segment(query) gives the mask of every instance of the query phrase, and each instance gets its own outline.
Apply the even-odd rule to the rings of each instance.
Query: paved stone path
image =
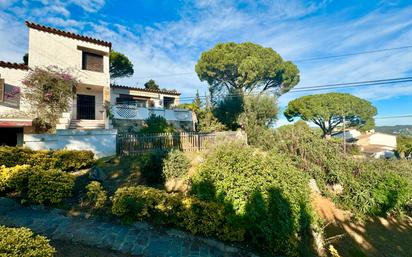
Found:
[[[36,233],[45,235],[52,239],[67,240],[101,248],[107,248],[126,253],[150,257],[219,257],[252,256],[249,254],[241,251],[234,247],[228,246],[216,241],[193,236],[183,232],[175,230],[159,231],[144,223],[136,223],[130,226],[125,226],[108,223],[100,222],[96,220],[65,216],[63,210],[53,209],[45,209],[37,207],[24,207],[15,201],[7,198],[0,198],[0,225],[19,227],[23,226],[31,229]]]

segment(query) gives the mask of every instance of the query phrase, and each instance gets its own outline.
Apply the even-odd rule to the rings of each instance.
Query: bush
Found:
[[[94,154],[92,151],[84,150],[55,150],[52,154],[54,158],[57,158],[57,162],[53,168],[57,169],[61,169],[63,171],[75,171],[80,169],[89,168],[94,164]]]
[[[54,256],[55,250],[51,245],[50,247],[49,241],[46,237],[32,234],[34,233],[29,228],[9,228],[4,226],[0,226],[0,256],[15,257],[50,257]]]
[[[29,200],[34,203],[41,204],[58,204],[71,195],[74,184],[75,179],[73,175],[69,174],[56,170],[52,170],[42,171],[38,170],[33,172],[29,175],[28,182],[28,191],[27,195]]]
[[[169,133],[174,132],[174,128],[173,125],[169,124],[165,118],[161,116],[158,116],[154,114],[151,114],[145,121],[146,126],[141,129],[140,132],[143,133]]]
[[[21,190],[23,186],[24,180],[22,174],[27,173],[30,168],[30,166],[26,165],[18,165],[18,166],[7,168],[5,166],[1,166],[0,169],[0,193],[2,193],[13,190],[13,189],[17,189]]]
[[[397,136],[397,148],[396,150],[398,154],[401,158],[405,158],[412,157],[412,138],[411,136],[407,136],[401,135],[399,136]]]
[[[91,181],[86,187],[87,191],[87,194],[86,192],[88,202],[93,204],[94,208],[98,209],[103,208],[107,200],[107,196],[106,192],[99,182],[95,181]]]
[[[151,152],[147,152],[143,153],[138,156],[134,157],[137,161],[141,173],[145,180],[148,185],[157,185],[163,183],[162,171],[163,167],[163,160],[166,155],[166,151],[155,151]]]
[[[341,144],[332,140],[323,139],[317,131],[306,126],[290,125],[277,129],[272,138],[267,141],[267,149],[273,149],[279,152],[287,154],[296,167],[315,178],[323,194],[331,196],[337,204],[352,211],[356,216],[373,215],[384,215],[389,212],[400,212],[406,208],[412,197],[411,189],[412,181],[412,163],[406,161],[392,160],[363,160],[355,159],[348,155],[345,156],[342,152]],[[337,184],[336,183],[343,185],[343,192],[336,196],[332,195],[328,190],[327,185]]]
[[[84,150],[80,151],[74,150],[56,150],[48,151],[46,150],[36,151],[25,148],[13,147],[0,147],[0,163],[8,167],[12,167],[18,165],[22,165],[26,164],[35,167],[46,169],[60,169],[64,171],[74,171],[79,169],[91,167],[94,163],[94,156],[93,152]]]
[[[180,151],[176,150],[171,150],[173,151],[169,152],[166,158],[163,163],[163,176],[166,180],[171,179],[175,179],[184,177],[187,173],[189,168],[190,163],[188,159],[184,153]]]
[[[44,171],[37,168],[33,168],[27,165],[17,166],[10,168],[0,167],[0,193],[10,192],[19,194],[24,199],[37,204],[60,204],[65,198],[70,196],[73,188],[75,178],[73,175],[56,170],[48,170]]]
[[[113,203],[112,212],[127,221],[142,220],[149,220],[157,224],[175,226],[189,231],[194,234],[217,237],[223,240],[235,241],[239,241],[243,239],[244,230],[233,223],[233,213],[220,204],[209,202],[205,202],[193,197],[187,197],[177,194],[169,194],[164,191],[142,186],[126,187],[118,189],[113,198]]]
[[[281,155],[271,152],[262,152],[248,146],[235,144],[219,146],[206,157],[205,162],[200,165],[197,173],[193,178],[193,193],[201,199],[217,202],[233,208],[239,220],[237,224],[241,224],[246,233],[246,240],[263,252],[269,255],[277,255],[298,256],[299,235],[305,237],[312,219],[307,176],[288,163],[288,159]]]

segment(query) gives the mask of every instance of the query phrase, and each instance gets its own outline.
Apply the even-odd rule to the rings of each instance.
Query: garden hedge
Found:
[[[193,186],[192,193],[201,199],[223,204],[228,208],[233,208],[238,220],[237,224],[243,224],[242,228],[246,231],[245,240],[266,255],[276,256],[278,255],[295,256],[299,255],[299,247],[300,241],[307,236],[310,226],[314,219],[311,209],[308,184],[308,177],[289,163],[288,158],[273,152],[264,152],[245,145],[233,143],[229,145],[221,145],[207,155],[193,178]]]
[[[46,237],[38,235],[34,235],[30,229],[22,227],[23,228],[9,228],[4,226],[0,226],[0,256],[15,257],[50,257],[54,256],[55,250],[49,243],[49,241]]]
[[[17,193],[21,198],[37,204],[60,204],[63,200],[71,195],[74,185],[75,178],[73,175],[57,170],[43,170],[26,165],[21,166],[17,166],[10,168],[0,167],[0,194],[9,193]]]
[[[7,167],[12,167],[18,165],[24,165],[26,164],[34,167],[46,169],[58,169],[64,171],[74,171],[85,168],[91,167],[94,163],[94,156],[93,152],[83,150],[79,151],[75,150],[45,150],[35,151],[27,148],[15,147],[9,147],[5,146],[0,148],[0,165],[3,165]]]
[[[176,194],[170,194],[164,191],[144,186],[137,186],[133,187],[126,187],[118,189],[113,198],[112,212],[126,221],[149,220],[156,224],[167,226],[167,225],[182,228],[194,234],[209,236],[213,236],[223,240],[234,241],[239,241],[243,240],[244,231],[242,227],[235,224],[234,213],[226,208],[222,205],[217,203],[202,201],[194,197],[189,197]]]

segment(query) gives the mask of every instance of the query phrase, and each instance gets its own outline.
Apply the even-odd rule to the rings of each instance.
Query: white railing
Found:
[[[112,106],[112,113],[114,119],[125,119],[140,120],[144,120],[148,118],[152,114],[163,117],[169,121],[192,121],[192,112],[188,110],[184,109],[173,109],[151,108],[139,107],[135,105],[123,104],[119,104]]]

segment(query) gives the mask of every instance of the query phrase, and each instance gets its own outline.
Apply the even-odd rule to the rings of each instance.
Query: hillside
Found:
[[[412,136],[412,125],[397,125],[395,126],[379,126],[375,127],[375,131],[389,134],[398,135],[405,135]]]

